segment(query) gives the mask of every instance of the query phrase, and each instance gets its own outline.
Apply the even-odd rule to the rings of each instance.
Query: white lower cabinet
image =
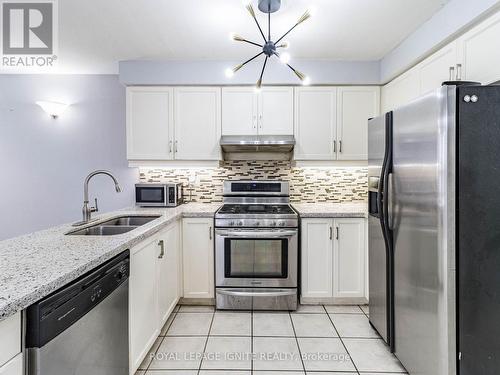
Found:
[[[179,292],[180,277],[179,270],[180,255],[179,238],[179,224],[176,222],[160,233],[158,240],[158,244],[160,247],[160,254],[158,260],[158,268],[157,272],[158,282],[158,299],[160,326],[162,327],[174,309],[180,297]]]
[[[134,374],[159,334],[164,323],[174,308],[178,300],[179,264],[178,223],[174,223],[154,236],[133,247],[130,251],[129,309],[129,339],[130,373]]]
[[[17,355],[9,361],[0,367],[0,375],[23,375],[23,357],[22,353],[20,353]]]
[[[337,219],[323,218],[302,219],[301,268],[301,299],[303,303],[316,303],[320,302],[331,303],[359,303],[366,302],[366,220],[362,218],[341,218]]]
[[[184,218],[182,224],[183,269],[183,298],[202,299],[214,298],[214,262],[213,239],[213,218]]]

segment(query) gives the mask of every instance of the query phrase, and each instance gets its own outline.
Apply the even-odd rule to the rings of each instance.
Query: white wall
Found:
[[[0,75],[0,163],[1,169],[0,190],[0,240],[49,227],[57,224],[80,220],[83,197],[83,180],[89,172],[96,169],[108,169],[116,175],[123,189],[122,194],[115,193],[113,182],[105,176],[95,177],[90,186],[91,199],[98,196],[101,212],[133,205],[133,185],[138,178],[137,169],[128,168],[126,158],[125,121],[125,89],[115,75]],[[60,118],[53,120],[34,103],[38,100],[52,100],[73,103]]]

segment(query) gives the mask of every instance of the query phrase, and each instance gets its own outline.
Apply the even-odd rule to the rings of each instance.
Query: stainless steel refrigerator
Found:
[[[387,114],[369,121],[369,256],[370,322],[390,346],[410,374],[427,375],[497,375],[500,361],[500,227],[500,86],[463,85],[459,86],[445,86]]]

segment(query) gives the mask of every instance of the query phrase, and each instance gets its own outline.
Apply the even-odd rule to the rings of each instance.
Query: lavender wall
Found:
[[[123,189],[122,194],[115,193],[112,181],[105,176],[96,176],[90,186],[91,199],[98,196],[101,212],[122,208],[133,204],[133,185],[138,177],[137,169],[127,168],[125,128],[125,88],[120,84],[117,75],[0,75],[0,163],[1,169],[0,190],[0,240],[67,222],[80,220],[84,178],[91,171],[97,169],[108,169],[116,175]],[[39,100],[61,101],[72,104],[60,118],[53,120],[34,103]]]

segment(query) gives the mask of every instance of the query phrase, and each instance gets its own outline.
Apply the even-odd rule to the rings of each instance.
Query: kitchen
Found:
[[[2,187],[4,220],[0,234],[0,374],[261,374],[493,374],[498,366],[496,336],[500,329],[493,318],[498,312],[494,219],[487,207],[495,208],[496,132],[500,56],[493,46],[500,35],[499,1],[383,1],[385,8],[369,1],[229,1],[152,4],[147,2],[69,3],[47,0],[33,12],[52,12],[55,67],[2,66],[0,92],[1,155],[6,177]],[[1,6],[12,34],[15,16],[26,6],[3,0]],[[45,34],[28,29],[43,42]],[[3,48],[3,55],[23,55]]]

